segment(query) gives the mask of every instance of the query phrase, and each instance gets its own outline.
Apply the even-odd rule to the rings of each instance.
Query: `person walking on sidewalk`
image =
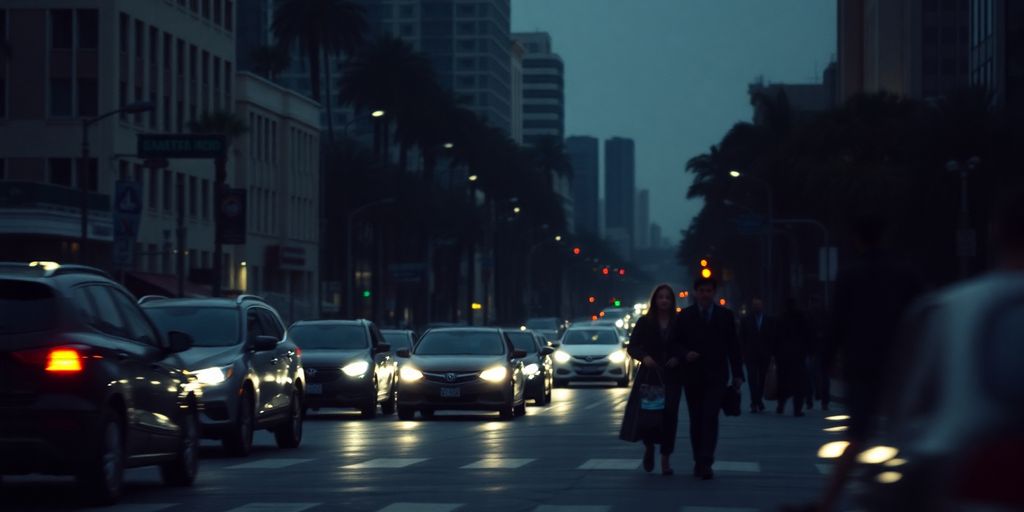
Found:
[[[765,411],[765,406],[763,400],[765,381],[770,364],[771,352],[774,343],[775,321],[767,314],[763,300],[755,297],[751,302],[751,312],[741,322],[741,351],[746,368],[750,398],[750,410],[755,413]]]
[[[774,354],[778,368],[779,393],[776,412],[780,414],[784,414],[787,401],[792,397],[794,417],[804,417],[803,409],[808,387],[808,375],[806,365],[806,359],[809,352],[809,330],[805,316],[799,309],[795,299],[790,298],[787,302],[787,309],[780,319]]]

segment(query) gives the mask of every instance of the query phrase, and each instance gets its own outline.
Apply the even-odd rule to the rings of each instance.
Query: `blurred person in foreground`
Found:
[[[772,348],[774,344],[775,320],[769,316],[765,310],[764,301],[760,298],[756,297],[752,299],[750,312],[741,320],[741,350],[747,373],[748,384],[750,395],[750,411],[756,413],[764,411],[765,407],[763,400],[766,376],[769,368]]]
[[[803,409],[807,393],[808,376],[806,362],[809,346],[810,333],[806,317],[799,308],[796,299],[790,298],[787,302],[786,310],[779,320],[774,355],[778,369],[779,393],[776,410],[777,414],[784,414],[787,401],[792,398],[794,416],[801,417],[805,416]]]

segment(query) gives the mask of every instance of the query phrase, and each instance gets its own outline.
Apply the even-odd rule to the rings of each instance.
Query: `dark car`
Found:
[[[550,402],[554,376],[552,356],[554,349],[547,346],[547,342],[541,335],[529,330],[521,330],[517,331],[507,331],[508,335],[516,349],[524,351],[528,354],[523,360],[526,379],[526,398],[534,400],[537,405],[545,405]]]
[[[415,332],[411,330],[391,329],[382,329],[381,332],[386,342],[390,345],[392,353],[402,350],[412,350],[415,344],[416,340]]]
[[[431,417],[436,410],[485,410],[498,411],[504,420],[525,414],[525,377],[523,360],[527,353],[516,349],[504,331],[496,328],[442,328],[428,331],[418,342],[412,352],[404,350],[397,353],[398,357],[406,359],[401,366],[398,396],[398,413],[401,420],[411,420],[417,410],[425,417]]]
[[[254,429],[267,429],[273,432],[278,446],[282,448],[295,448],[302,442],[304,383],[300,349],[286,337],[284,326],[277,312],[261,298],[250,295],[241,295],[236,298],[176,299],[145,297],[141,300],[142,306],[160,329],[166,332],[174,330],[186,332],[194,339],[194,347],[182,354],[190,373],[196,376],[203,389],[200,417],[203,437],[222,440],[225,449],[234,456],[246,456],[251,452]]]
[[[397,385],[397,364],[390,354],[391,348],[373,323],[365,320],[346,321],[332,320],[297,322],[289,328],[289,336],[303,351],[303,362],[307,382],[306,395],[306,408],[318,409],[324,407],[356,407],[366,419],[376,416],[378,403],[385,415],[394,414]]]
[[[107,504],[115,502],[122,492],[124,468],[159,464],[163,480],[170,485],[191,485],[197,475],[199,438],[197,397],[201,390],[185,371],[181,353],[192,345],[188,335],[173,331],[161,336],[130,294],[101,271],[87,267],[40,263],[28,264],[0,263],[0,474],[43,474],[74,475],[88,502]]]

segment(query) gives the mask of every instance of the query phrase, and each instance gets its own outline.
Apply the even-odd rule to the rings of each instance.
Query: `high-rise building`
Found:
[[[605,190],[606,212],[606,238],[620,249],[621,256],[628,258],[632,251],[635,225],[635,169],[634,140],[626,138],[616,137],[605,141]]]
[[[511,137],[516,143],[521,145],[524,143],[523,122],[524,86],[524,76],[523,61],[525,54],[525,48],[517,41],[513,39],[511,50],[511,122],[512,129]]]
[[[651,245],[653,241],[649,238],[650,232],[650,192],[646,188],[637,192],[635,219],[636,223],[634,231],[634,247],[640,249],[648,249]]]
[[[573,168],[572,185],[574,205],[574,218],[575,228],[578,233],[600,234],[599,199],[599,146],[598,139],[588,136],[574,136],[566,139],[566,150]]]
[[[1019,114],[1024,112],[1024,4],[1018,1],[1002,0],[970,0],[970,80],[972,85],[981,86],[992,92],[997,105],[1005,106]]]
[[[513,38],[525,48],[523,60],[523,131],[525,143],[531,144],[543,137],[553,137],[561,140],[564,136],[564,64],[560,56],[553,52],[551,36],[547,32],[515,33]]]
[[[887,92],[918,99],[934,98],[968,84],[968,4],[962,1],[916,0],[838,0],[838,18],[839,100],[843,101],[859,93]]]

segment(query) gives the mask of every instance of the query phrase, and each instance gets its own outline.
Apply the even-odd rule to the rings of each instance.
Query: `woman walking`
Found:
[[[627,403],[620,438],[633,442],[640,440],[644,443],[643,467],[648,473],[654,470],[655,445],[660,445],[662,475],[673,475],[670,459],[675,445],[682,385],[680,371],[681,351],[676,324],[676,303],[674,291],[668,284],[661,284],[654,290],[647,313],[639,319],[633,331],[627,351],[633,359],[641,361],[642,365]],[[645,392],[663,397],[663,405],[656,411],[660,417],[660,425],[646,425],[641,421],[642,415],[652,413],[644,402],[650,398],[641,395]]]

